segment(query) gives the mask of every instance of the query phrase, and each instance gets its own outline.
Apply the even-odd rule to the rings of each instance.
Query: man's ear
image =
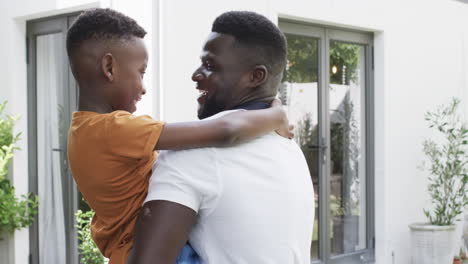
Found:
[[[112,82],[114,79],[115,68],[116,64],[115,59],[111,53],[107,53],[102,57],[101,62],[101,69],[104,76],[108,81]]]
[[[249,78],[250,85],[248,85],[252,88],[255,88],[260,86],[266,82],[268,78],[269,73],[267,67],[264,65],[256,65],[250,75],[250,80]]]

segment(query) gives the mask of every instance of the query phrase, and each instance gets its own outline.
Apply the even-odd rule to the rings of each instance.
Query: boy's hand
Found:
[[[291,139],[295,136],[293,132],[294,126],[289,124],[289,121],[286,113],[282,106],[282,102],[278,99],[274,99],[271,104],[272,109],[273,108],[277,108],[279,113],[282,117],[283,122],[282,123],[279,129],[275,130],[276,133],[283,137],[285,137]]]

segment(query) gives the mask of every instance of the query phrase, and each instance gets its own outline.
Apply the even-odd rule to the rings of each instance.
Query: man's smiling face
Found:
[[[249,89],[245,89],[249,71],[245,61],[240,51],[236,46],[236,39],[230,35],[211,32],[204,45],[201,55],[201,66],[192,74],[192,80],[197,83],[197,89],[201,92],[198,101],[199,105],[198,116],[201,119],[206,118],[224,110],[228,110],[235,106]]]

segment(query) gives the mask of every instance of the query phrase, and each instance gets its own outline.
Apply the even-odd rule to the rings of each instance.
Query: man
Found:
[[[183,151],[171,151],[163,153],[154,168],[147,198],[136,227],[134,248],[129,263],[154,263],[173,264],[180,250],[188,239],[203,263],[269,263],[295,263],[310,264],[310,250],[314,216],[313,189],[307,165],[300,149],[293,141],[269,133],[248,143],[228,148],[207,148]],[[285,37],[273,23],[261,15],[251,12],[227,12],[218,17],[213,24],[212,32],[205,43],[201,56],[202,65],[195,71],[192,77],[200,91],[198,118],[218,117],[231,112],[226,110],[254,109],[265,108],[275,96],[286,64],[286,46]]]

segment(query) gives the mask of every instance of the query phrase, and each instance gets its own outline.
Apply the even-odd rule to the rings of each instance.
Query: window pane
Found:
[[[315,147],[318,143],[318,133],[319,129],[318,122],[318,39],[307,37],[286,34],[288,46],[288,63],[284,78],[279,90],[280,97],[288,112],[290,123],[295,124],[295,140],[301,148],[307,160],[313,183],[315,195],[315,220],[313,228],[313,238],[311,252],[312,259],[318,259],[318,226],[318,189],[319,179],[318,175],[319,171],[318,165],[319,155],[319,149]]]
[[[63,67],[62,57],[60,51],[64,49],[64,39],[61,33],[37,36],[37,44],[36,48],[37,58],[37,149],[39,207],[38,219],[39,233],[39,263],[66,263],[66,234],[64,213],[63,184],[65,150],[65,145],[68,128],[65,115],[69,113],[65,111],[63,99],[63,87],[67,69]]]
[[[366,248],[366,185],[365,143],[365,50],[364,46],[360,45],[331,41],[330,46],[330,85],[329,89],[330,97],[330,151],[331,155],[330,170],[330,187],[331,233],[331,255],[338,255],[352,252]]]

